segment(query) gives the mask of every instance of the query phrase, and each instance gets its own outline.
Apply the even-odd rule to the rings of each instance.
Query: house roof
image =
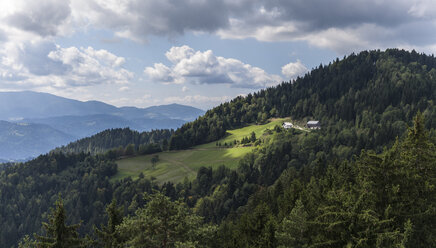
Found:
[[[319,125],[320,124],[319,121],[308,121],[307,124],[310,125]]]

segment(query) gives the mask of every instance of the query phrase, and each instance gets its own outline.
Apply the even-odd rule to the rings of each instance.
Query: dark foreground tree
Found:
[[[126,217],[123,221],[117,228],[120,236],[126,240],[123,247],[138,247],[145,248],[160,247],[164,248],[169,247],[208,247],[207,243],[212,242],[216,227],[202,224],[202,218],[192,213],[186,208],[185,204],[179,201],[172,202],[169,197],[164,196],[162,193],[157,192],[152,195],[145,195],[148,202],[144,208],[137,210],[134,216]]]
[[[99,247],[109,248],[118,247],[122,240],[119,235],[116,231],[116,226],[122,223],[123,217],[122,208],[119,208],[115,199],[113,199],[106,209],[108,217],[108,221],[106,226],[102,225],[100,229],[94,228],[96,234],[98,239],[94,244]]]
[[[48,218],[48,222],[43,222],[43,228],[45,231],[45,236],[36,235],[36,246],[39,248],[65,248],[84,247],[83,240],[79,238],[77,230],[81,224],[67,225],[66,213],[62,199],[58,199],[55,204],[55,208],[51,209],[51,213]]]

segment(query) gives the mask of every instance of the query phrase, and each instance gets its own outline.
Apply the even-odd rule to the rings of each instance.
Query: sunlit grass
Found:
[[[219,141],[201,145],[186,150],[170,151],[147,155],[121,159],[117,161],[118,167],[118,172],[111,180],[117,180],[129,176],[133,179],[137,179],[141,172],[148,178],[154,178],[159,182],[163,182],[170,181],[175,183],[183,181],[186,176],[189,180],[195,178],[197,170],[202,166],[215,168],[221,165],[225,165],[229,168],[233,169],[237,168],[240,159],[253,150],[255,146],[248,146],[236,145],[233,147],[224,148],[224,143],[233,144],[235,140],[239,141],[245,137],[249,137],[253,131],[259,139],[267,128],[271,130],[277,125],[281,125],[285,121],[289,121],[289,119],[275,119],[268,123],[263,125],[252,125],[238,129],[228,131],[228,135]],[[152,167],[151,158],[155,155],[159,155],[159,161],[153,169]],[[216,143],[221,143],[221,147],[217,146]]]

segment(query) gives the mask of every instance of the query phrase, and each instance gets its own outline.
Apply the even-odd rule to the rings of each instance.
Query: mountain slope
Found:
[[[74,140],[74,137],[54,129],[49,126],[40,124],[34,124],[12,123],[4,121],[0,121],[0,158],[10,160],[17,160],[31,157],[35,157],[41,154],[46,153],[60,144],[65,144]]]
[[[171,145],[172,149],[184,148],[216,140],[225,135],[226,130],[243,126],[249,123],[263,123],[269,118],[290,116],[294,119],[319,120],[327,129],[321,129],[332,135],[336,136],[347,128],[355,128],[341,136],[353,136],[354,140],[343,142],[339,136],[337,141],[358,151],[363,148],[374,148],[381,149],[387,140],[392,140],[404,133],[407,124],[411,125],[411,119],[419,110],[425,114],[427,128],[436,128],[436,59],[432,56],[393,49],[383,51],[364,51],[357,55],[353,54],[342,60],[337,60],[327,66],[321,65],[304,76],[291,83],[286,83],[243,97],[238,97],[211,110],[197,120],[186,124],[178,130],[172,139]]]

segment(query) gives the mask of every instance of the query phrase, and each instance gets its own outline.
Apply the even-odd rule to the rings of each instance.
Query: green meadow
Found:
[[[285,121],[289,121],[289,119],[275,119],[264,125],[252,125],[238,129],[228,131],[226,137],[214,142],[197,146],[186,150],[169,151],[153,154],[133,157],[121,159],[117,161],[118,168],[118,172],[111,180],[117,180],[129,176],[133,179],[137,179],[141,172],[148,178],[154,178],[159,182],[163,182],[170,181],[175,183],[183,181],[185,177],[192,180],[196,175],[197,170],[203,166],[212,168],[224,165],[232,169],[236,168],[240,159],[257,147],[249,146],[235,145],[232,147],[224,147],[224,144],[233,144],[235,140],[238,141],[245,137],[249,137],[253,131],[257,138],[261,138],[267,128],[271,130],[277,125],[281,125]],[[159,156],[159,160],[153,169],[151,158],[156,155]],[[216,145],[221,142],[221,147]]]

